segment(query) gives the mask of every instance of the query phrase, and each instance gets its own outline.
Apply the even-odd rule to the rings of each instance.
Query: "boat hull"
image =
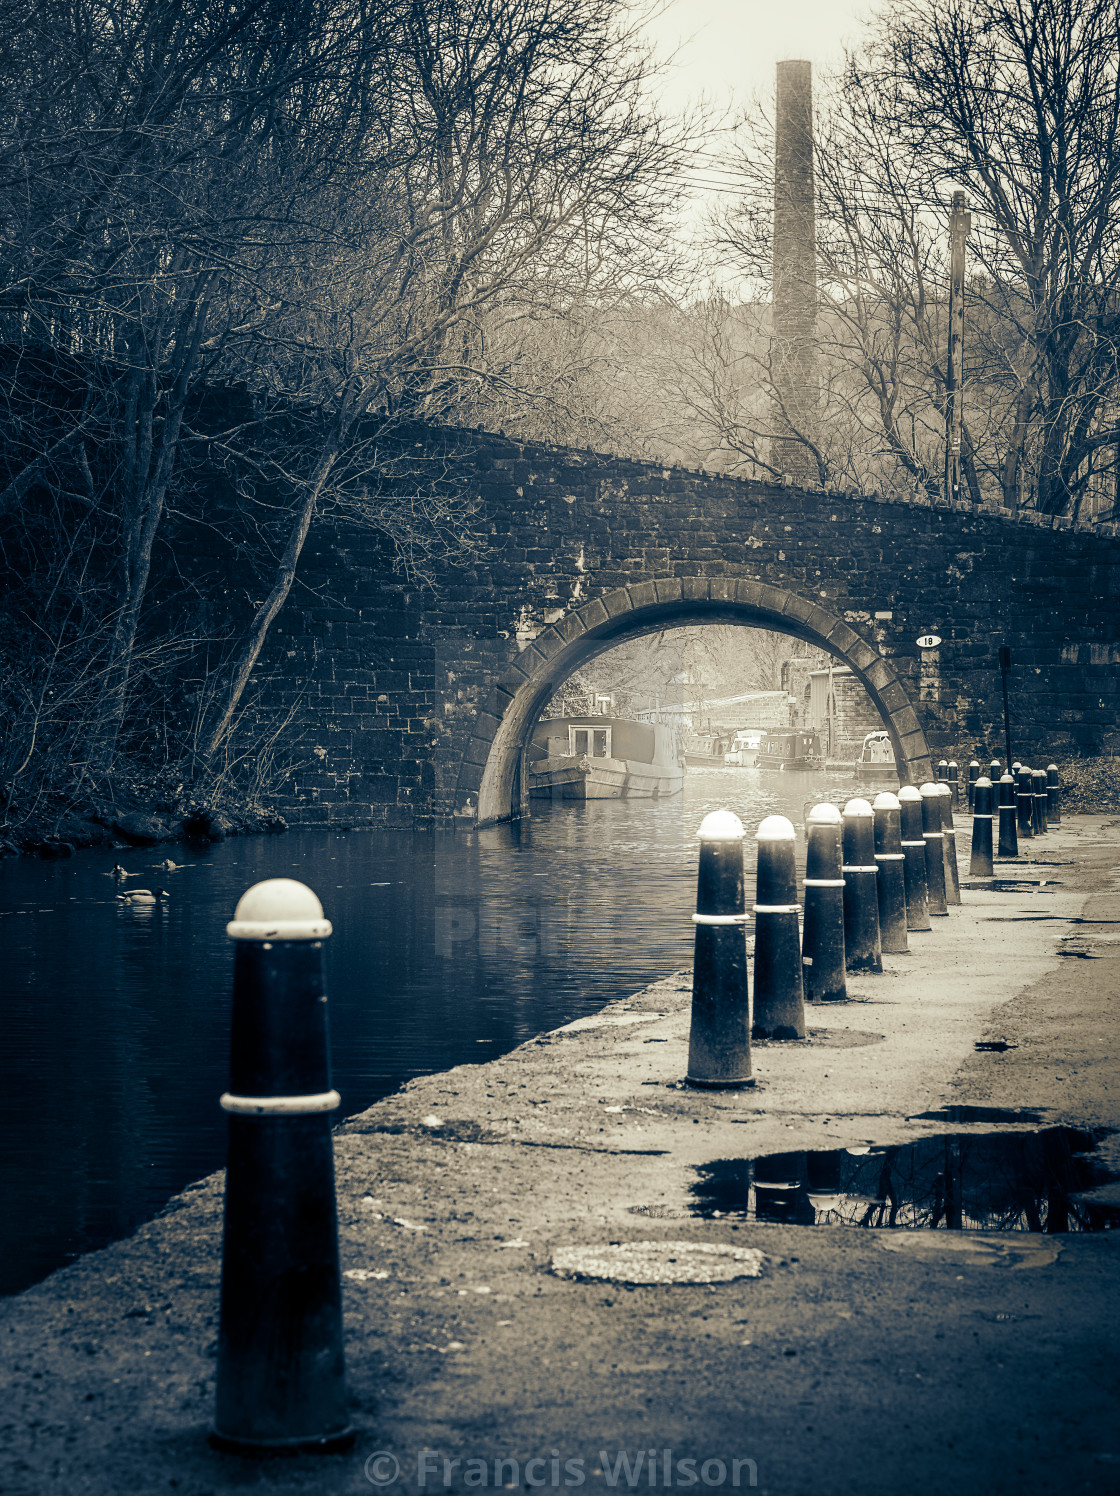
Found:
[[[651,798],[679,793],[683,786],[683,772],[680,768],[613,759],[564,756],[541,761],[530,774],[529,791],[531,798],[558,798],[566,800],[583,801],[629,798]]]
[[[895,783],[899,782],[900,777],[896,764],[892,763],[856,763],[855,768],[855,776],[859,781]]]

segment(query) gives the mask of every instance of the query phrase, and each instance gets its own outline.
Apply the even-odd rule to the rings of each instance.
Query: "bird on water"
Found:
[[[136,889],[120,893],[116,896],[118,901],[129,906],[135,907],[152,906],[165,902],[170,898],[166,890],[161,888],[153,891],[146,889]]]

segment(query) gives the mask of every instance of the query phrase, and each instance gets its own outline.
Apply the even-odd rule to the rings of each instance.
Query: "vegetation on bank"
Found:
[[[1061,810],[1066,813],[1104,814],[1120,811],[1120,756],[1110,755],[1093,758],[1057,758],[1047,761],[1057,763],[1061,788]]]

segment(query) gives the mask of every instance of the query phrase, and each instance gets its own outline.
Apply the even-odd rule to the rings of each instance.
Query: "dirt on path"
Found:
[[[754,1091],[702,1093],[682,1088],[688,1029],[689,974],[683,972],[492,1062],[420,1079],[340,1127],[336,1145],[349,1382],[360,1437],[350,1455],[252,1461],[210,1451],[205,1439],[213,1402],[221,1197],[219,1175],[185,1192],[132,1238],[89,1256],[0,1307],[3,1380],[0,1491],[18,1496],[227,1491],[365,1493],[375,1490],[752,1488],[778,1496],[913,1492],[1009,1493],[1044,1485],[1092,1493],[1120,1491],[1120,1422],[1116,1415],[1120,1232],[1039,1234],[809,1228],[691,1214],[697,1167],[776,1152],[902,1143],[945,1131],[945,1122],[917,1114],[967,1104],[1016,1109],[1085,1129],[1120,1128],[1116,1006],[1120,982],[1120,823],[1076,816],[1051,832],[1035,853],[1049,864],[1002,870],[1030,883],[1006,892],[966,889],[963,903],[875,977],[853,979],[850,1003],[811,1013],[811,1043],[757,1048]],[[569,1248],[650,1241],[727,1248],[761,1252],[761,1275],[725,1282],[632,1286],[560,1276],[549,1265]],[[1012,1045],[1003,1052],[976,1052],[977,1040]]]

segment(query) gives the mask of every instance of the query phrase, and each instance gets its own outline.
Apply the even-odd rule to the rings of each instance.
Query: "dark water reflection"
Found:
[[[223,1163],[225,1127],[216,1099],[225,1085],[231,951],[223,930],[243,889],[266,876],[294,876],[315,889],[336,929],[328,947],[334,1074],[345,1114],[360,1110],[415,1075],[490,1058],[545,1030],[585,1014],[690,960],[697,826],[706,811],[726,805],[740,813],[750,834],[765,815],[783,812],[800,824],[804,805],[856,792],[850,779],[723,770],[688,774],[684,794],[669,801],[535,807],[531,823],[456,835],[305,832],[233,840],[202,853],[172,848],[169,855],[190,865],[167,875],[152,869],[169,851],[86,852],[64,862],[0,862],[0,932],[4,947],[3,1014],[0,1292],[15,1291],[80,1253],[130,1232],[187,1182]],[[124,910],[106,873],[118,856],[127,868],[144,873],[127,886],[167,887],[171,902],[159,910]]]
[[[808,1225],[1065,1233],[1114,1229],[1120,1219],[1118,1208],[1081,1198],[1084,1193],[1115,1178],[1092,1154],[1108,1130],[1092,1132],[1053,1126],[1037,1131],[935,1135],[897,1146],[868,1145],[856,1148],[790,1152],[758,1157],[720,1160],[698,1167],[691,1190],[693,1214],[703,1217],[725,1216]]]

